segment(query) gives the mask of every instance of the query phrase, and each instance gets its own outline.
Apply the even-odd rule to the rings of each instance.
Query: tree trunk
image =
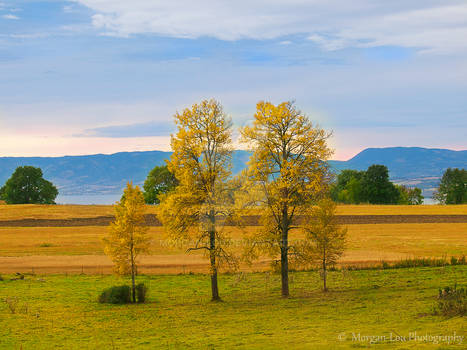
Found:
[[[136,296],[135,277],[135,265],[133,248],[133,244],[131,244],[131,269],[132,287],[132,302],[135,303],[136,303]]]
[[[215,215],[212,210],[210,217],[211,225],[209,234],[210,242],[210,257],[211,279],[212,301],[220,301],[218,286],[217,272],[216,259],[216,252],[215,229]]]
[[[327,292],[327,288],[326,281],[327,275],[326,260],[324,257],[322,261],[323,277],[323,291],[326,292]]]
[[[287,203],[282,206],[282,219],[281,255],[281,271],[282,293],[282,297],[287,298],[289,295],[289,208]],[[288,192],[287,188],[284,188],[282,196],[286,202],[288,197]]]
[[[283,247],[281,247],[281,273],[282,293],[282,297],[288,297],[289,295],[288,271],[288,257],[287,250]]]
[[[220,300],[218,288],[217,271],[217,269],[215,265],[215,256],[211,256],[211,281],[212,297],[212,301],[218,301]]]
[[[281,251],[281,285],[282,297],[289,297],[289,290],[288,267],[288,223],[287,225],[288,217],[288,209],[285,205],[283,212],[282,223]]]

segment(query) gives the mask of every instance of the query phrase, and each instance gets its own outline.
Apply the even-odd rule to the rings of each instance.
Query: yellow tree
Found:
[[[304,224],[305,232],[305,240],[298,259],[306,264],[318,264],[321,270],[321,274],[323,281],[323,290],[327,292],[327,275],[328,267],[335,265],[343,253],[345,248],[345,244],[347,229],[339,226],[335,214],[336,205],[330,198],[325,198],[319,201],[318,205],[311,210],[311,216],[308,216]]]
[[[175,190],[161,197],[158,215],[170,237],[176,240],[183,240],[194,241],[188,251],[199,250],[204,250],[210,262],[212,301],[220,300],[217,275],[219,263],[225,263],[234,264],[234,258],[225,248],[230,242],[223,229],[225,220],[232,216],[232,206],[233,197],[230,184],[232,150],[231,143],[231,121],[225,114],[220,103],[214,100],[205,100],[200,103],[194,105],[175,115],[178,131],[176,135],[172,135],[171,142],[173,153],[167,164],[169,169],[175,176],[179,183]]]
[[[242,141],[248,144],[250,149],[253,153],[249,165],[250,178],[254,185],[262,187],[263,193],[263,205],[262,228],[257,238],[262,241],[261,247],[266,248],[274,256],[280,253],[282,296],[287,297],[289,293],[288,276],[288,256],[294,253],[294,247],[289,244],[289,231],[296,228],[294,221],[299,215],[304,215],[314,199],[323,192],[326,187],[328,174],[326,161],[332,153],[326,143],[330,134],[319,128],[314,126],[308,118],[293,106],[293,102],[285,102],[276,106],[268,102],[258,102],[252,125],[244,127],[241,131]]]
[[[137,259],[140,254],[148,251],[149,245],[149,238],[147,235],[148,228],[145,223],[145,202],[143,193],[138,186],[133,187],[132,183],[128,183],[121,199],[115,206],[115,221],[110,224],[108,236],[104,238],[105,252],[111,258],[115,265],[115,272],[122,275],[130,274],[132,281],[132,301],[136,302],[136,293],[135,279],[137,264]]]

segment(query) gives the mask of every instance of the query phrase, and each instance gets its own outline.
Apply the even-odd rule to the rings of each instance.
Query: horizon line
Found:
[[[118,154],[127,153],[141,153],[154,152],[171,153],[172,151],[159,150],[156,149],[152,150],[141,150],[125,151],[121,151],[109,153],[78,154],[74,155],[67,154],[61,155],[41,155],[35,156],[31,155],[27,156],[14,156],[0,155],[0,159],[3,158],[53,158],[76,157],[99,156],[110,156]],[[337,159],[328,159],[334,161],[348,161],[364,151],[371,149],[380,149],[403,148],[408,149],[412,148],[432,150],[443,150],[447,151],[460,152],[467,151],[467,149],[460,149],[438,148],[440,147],[435,148],[415,146],[389,146],[387,147],[370,147],[364,148],[359,151],[352,156],[345,160]],[[244,151],[249,152],[245,149],[236,149],[233,151]]]

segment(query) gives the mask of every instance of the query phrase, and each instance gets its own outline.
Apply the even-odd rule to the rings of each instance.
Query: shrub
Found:
[[[460,316],[467,315],[467,289],[463,288],[459,288],[459,290],[456,285],[453,287],[449,287],[449,286],[439,290],[438,300],[436,305],[434,309],[434,314],[438,315],[451,316]]]
[[[122,304],[126,304],[131,302],[131,290],[129,286],[124,285],[122,286],[115,286],[104,290],[101,294],[98,299],[99,303]]]
[[[141,284],[136,285],[136,294],[137,302],[140,303],[144,303],[146,300],[147,288],[143,283],[139,283]]]
[[[467,257],[463,256],[459,258],[453,257],[451,257],[451,265],[466,265],[466,258]]]
[[[3,281],[4,280],[2,276],[0,274],[0,281]]]

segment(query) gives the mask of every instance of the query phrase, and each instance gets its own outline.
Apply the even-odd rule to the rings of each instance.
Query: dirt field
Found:
[[[382,215],[337,215],[338,222],[343,225],[364,224],[387,224],[410,223],[467,223],[467,215],[419,215],[415,214],[411,215]],[[0,227],[70,227],[93,226],[108,226],[114,220],[114,216],[98,216],[96,217],[67,218],[59,219],[42,219],[34,218],[7,220],[0,220]],[[247,215],[242,217],[242,222],[244,226],[258,226],[260,217],[256,215]],[[157,227],[162,226],[160,222],[154,214],[146,214],[146,225]],[[297,217],[296,223],[302,222],[302,217]],[[235,226],[235,223],[227,222],[226,226]]]

